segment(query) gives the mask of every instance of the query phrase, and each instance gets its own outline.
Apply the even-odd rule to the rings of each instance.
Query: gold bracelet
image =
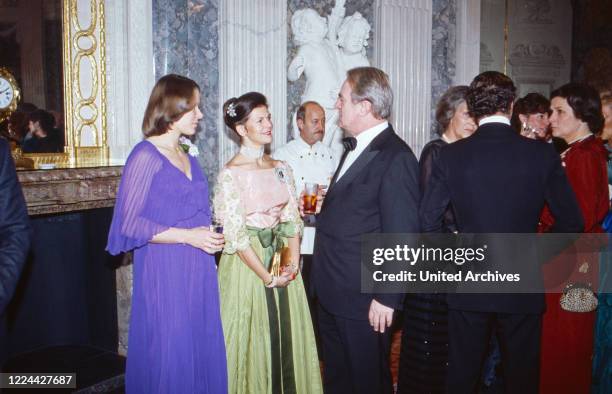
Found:
[[[274,276],[272,275],[271,274],[271,278],[269,282],[267,283],[264,282],[265,287],[269,287],[273,284],[274,280]]]

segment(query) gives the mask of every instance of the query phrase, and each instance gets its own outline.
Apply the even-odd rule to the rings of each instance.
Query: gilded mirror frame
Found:
[[[109,155],[107,136],[106,76],[105,27],[105,0],[62,0],[62,26],[64,105],[64,128],[66,145],[63,153],[51,153],[23,154],[23,157],[32,159],[36,168],[40,168],[40,164],[52,164],[58,167],[98,164],[102,165],[108,161]]]

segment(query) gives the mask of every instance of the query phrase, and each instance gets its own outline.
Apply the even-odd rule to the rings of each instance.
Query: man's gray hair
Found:
[[[353,102],[363,101],[364,100],[369,101],[372,105],[372,112],[375,117],[381,119],[387,119],[390,117],[393,103],[393,94],[387,74],[375,67],[359,67],[351,69],[347,73],[347,80],[353,90],[351,95]]]

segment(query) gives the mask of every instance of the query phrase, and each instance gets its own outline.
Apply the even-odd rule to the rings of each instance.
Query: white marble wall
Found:
[[[128,2],[121,0],[106,0],[107,86],[107,128],[111,159],[120,160],[125,160],[134,145],[142,139],[141,125],[144,112],[150,92],[155,82],[153,68],[152,26],[150,22],[152,17],[152,7],[151,0],[132,0]],[[144,21],[137,24],[133,21]]]
[[[287,83],[286,70],[287,48],[287,0],[261,0],[250,2],[239,0],[226,0],[219,3],[219,111],[218,115],[219,145],[218,155],[220,166],[229,161],[239,147],[233,131],[224,126],[221,109],[225,101],[232,97],[237,97],[249,91],[258,91],[267,97],[274,125],[274,139],[270,150],[284,144],[286,140],[287,109]]]
[[[395,95],[391,121],[397,134],[409,144],[418,157],[422,148],[430,139],[431,77],[432,12],[432,0],[377,0],[374,7],[375,18],[374,39],[374,65],[388,73]]]

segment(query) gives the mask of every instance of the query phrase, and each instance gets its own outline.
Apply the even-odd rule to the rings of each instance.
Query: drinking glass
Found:
[[[303,199],[304,205],[304,214],[315,214],[317,205],[317,196],[319,185],[316,183],[312,183],[309,182],[305,183]]]

